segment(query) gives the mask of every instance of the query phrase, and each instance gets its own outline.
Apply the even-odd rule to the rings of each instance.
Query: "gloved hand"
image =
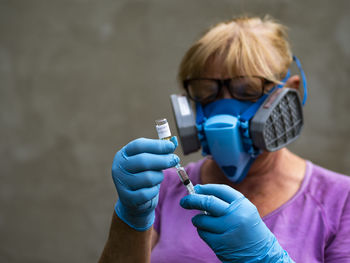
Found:
[[[112,167],[112,177],[118,193],[119,199],[115,206],[115,210],[118,217],[131,227],[139,231],[144,231],[151,227],[154,221],[155,215],[154,211],[158,201],[158,196],[160,185],[163,179],[163,175],[162,170],[175,166],[179,162],[179,158],[173,153],[177,145],[176,137],[172,137],[171,141],[165,140],[157,140],[142,138],[137,139],[131,142],[124,147],[115,155]]]
[[[197,209],[207,211],[210,215],[198,214],[192,218],[192,222],[197,229],[199,235],[211,248],[222,262],[293,262],[286,251],[284,251],[273,234],[269,230],[262,220],[255,206],[239,192],[226,185],[212,184],[205,185],[195,185],[196,195],[188,195],[181,199],[180,203],[183,208],[190,209]]]

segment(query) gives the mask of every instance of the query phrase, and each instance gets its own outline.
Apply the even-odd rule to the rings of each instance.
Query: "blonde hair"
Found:
[[[178,79],[181,83],[186,79],[200,77],[209,58],[220,58],[227,71],[232,77],[236,75],[257,76],[262,76],[278,84],[286,73],[292,61],[292,55],[288,41],[287,31],[286,27],[278,23],[268,16],[262,19],[257,17],[239,17],[227,22],[220,23],[210,29],[196,42],[192,46],[186,53],[181,62],[178,75]]]

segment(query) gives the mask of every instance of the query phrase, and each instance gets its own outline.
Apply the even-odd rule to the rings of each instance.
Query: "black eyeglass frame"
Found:
[[[230,89],[229,86],[230,81],[241,78],[247,78],[251,77],[260,79],[261,80],[262,90],[261,94],[256,97],[257,98],[250,98],[245,100],[255,100],[258,99],[264,95],[265,94],[265,90],[267,85],[272,83],[275,84],[273,81],[269,80],[264,77],[258,76],[237,76],[233,78],[222,79],[208,78],[199,78],[187,79],[183,81],[183,86],[187,94],[188,98],[189,98],[193,101],[203,103],[203,100],[199,100],[192,97],[188,89],[189,83],[192,81],[200,80],[204,80],[215,81],[218,85],[218,90],[215,96],[215,98],[212,98],[212,101],[216,100],[219,95],[220,94],[223,87],[225,86],[232,97],[236,99],[243,100],[242,98],[237,98]]]

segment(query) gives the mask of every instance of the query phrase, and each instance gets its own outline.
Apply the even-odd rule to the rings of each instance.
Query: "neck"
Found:
[[[284,164],[284,160],[289,151],[285,149],[281,149],[281,150],[274,152],[264,152],[260,155],[258,157],[254,162],[251,167],[248,173],[246,178],[260,178],[264,177],[264,178],[273,176],[276,172],[278,173],[281,168]]]
[[[255,195],[256,193],[267,192],[273,187],[277,186],[283,188],[283,185],[289,184],[292,182],[300,187],[305,171],[305,161],[284,148],[280,150],[275,152],[264,152],[254,161],[245,179],[240,183],[233,183],[225,176],[214,160],[209,160],[203,165],[201,173],[201,179],[203,184],[208,183],[216,183],[227,184],[246,195]]]
[[[304,160],[290,152],[285,148],[276,152],[270,153],[263,153],[256,159],[244,180],[240,183],[233,183],[225,176],[214,160],[209,159],[201,166],[201,183],[204,184],[209,183],[229,185],[239,191],[253,203],[257,208],[261,217],[263,217],[278,208],[292,198],[300,188],[302,182],[305,174],[306,164]]]

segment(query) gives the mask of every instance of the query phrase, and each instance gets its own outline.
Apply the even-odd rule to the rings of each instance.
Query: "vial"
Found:
[[[163,118],[164,119],[159,119],[155,121],[156,125],[156,129],[158,134],[159,139],[168,140],[170,140],[171,136],[171,134],[169,126],[167,119]]]
[[[166,118],[162,118],[164,119],[159,119],[155,121],[156,125],[156,129],[158,134],[159,139],[165,140],[169,140],[171,139],[171,135],[170,128],[168,122]],[[183,185],[186,187],[189,194],[195,194],[194,186],[193,185],[184,167],[183,168],[179,162],[175,167],[175,168],[180,179]],[[203,211],[202,210],[203,214],[208,215],[207,211]]]
[[[167,121],[167,119],[163,118],[164,119],[159,119],[155,121],[156,125],[156,129],[158,134],[159,139],[166,140],[170,140],[171,136],[169,125]],[[183,184],[187,189],[190,194],[194,194],[195,193],[192,182],[190,180],[188,175],[186,171],[181,165],[179,162],[175,167],[177,171],[177,173],[180,179]]]

